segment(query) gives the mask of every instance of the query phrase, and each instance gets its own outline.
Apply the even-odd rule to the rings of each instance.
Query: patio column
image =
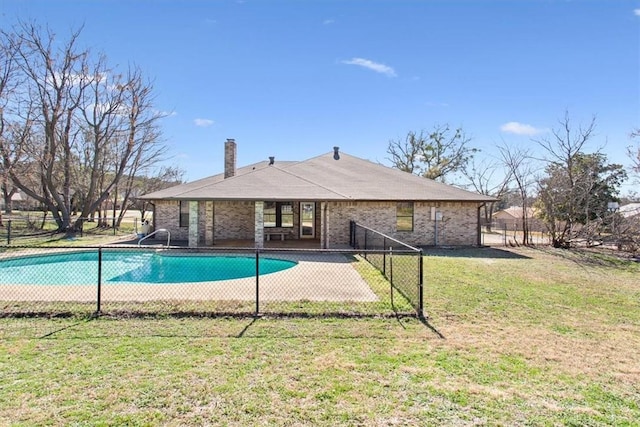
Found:
[[[188,239],[188,247],[198,247],[198,201],[189,201],[189,216]]]
[[[327,215],[328,203],[326,202],[321,202],[320,207],[321,214],[320,241],[320,245],[322,249],[328,249],[327,242],[327,235],[328,219]]]
[[[212,246],[214,243],[214,201],[206,201],[205,204],[205,246]]]
[[[255,248],[264,248],[264,203],[265,202],[261,201],[254,202],[255,212]]]

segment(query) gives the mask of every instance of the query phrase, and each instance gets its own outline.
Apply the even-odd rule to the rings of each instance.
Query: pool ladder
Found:
[[[169,247],[170,245],[170,234],[169,230],[165,229],[158,229],[147,235],[141,238],[138,242],[138,246],[141,246],[141,243],[145,240],[153,236],[158,233],[162,232],[166,232],[167,234],[167,242],[166,246]]]

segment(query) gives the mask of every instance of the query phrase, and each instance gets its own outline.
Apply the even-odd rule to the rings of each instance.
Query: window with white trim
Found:
[[[188,227],[189,225],[189,201],[180,201],[179,204],[180,204],[179,209],[179,226],[182,227]]]
[[[278,202],[268,201],[264,202],[263,219],[265,228],[273,228],[277,227],[282,228],[289,228],[293,227],[293,206],[292,202]]]
[[[414,209],[413,202],[398,202],[396,208],[396,231],[413,231],[414,225]]]

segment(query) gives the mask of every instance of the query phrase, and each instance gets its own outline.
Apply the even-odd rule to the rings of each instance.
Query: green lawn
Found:
[[[507,251],[493,249],[430,251],[425,257],[425,306],[430,319],[426,325],[413,318],[229,318],[157,317],[145,318],[53,319],[31,318],[0,319],[0,391],[0,425],[173,425],[355,425],[359,426],[406,425],[640,425],[640,265],[603,256],[565,251],[520,248]],[[26,328],[49,333],[33,339],[12,333]]]

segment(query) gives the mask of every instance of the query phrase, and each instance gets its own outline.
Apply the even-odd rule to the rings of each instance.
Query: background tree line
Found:
[[[113,225],[118,226],[126,209],[133,206],[135,194],[151,191],[181,181],[182,170],[156,166],[166,158],[167,149],[162,140],[159,124],[164,115],[154,107],[154,88],[135,65],[122,70],[110,67],[105,54],[95,54],[80,45],[81,30],[73,31],[67,39],[59,38],[49,30],[32,23],[21,23],[12,29],[0,31],[0,185],[7,210],[11,211],[11,196],[18,190],[35,200],[55,219],[59,231],[79,229],[87,218],[93,219],[96,212],[103,223],[107,215],[104,211],[107,201],[112,207]]]
[[[453,129],[448,125],[435,125],[432,132],[409,132],[405,139],[391,140],[387,148],[388,159],[396,168],[428,178],[450,183],[498,199],[484,206],[484,222],[490,226],[495,208],[516,205],[522,208],[521,227],[523,232],[522,245],[530,242],[529,217],[532,211],[543,222],[549,234],[551,244],[556,247],[569,247],[580,241],[591,245],[603,235],[614,235],[618,242],[628,242],[631,248],[639,248],[640,232],[635,221],[627,221],[611,208],[611,202],[620,202],[620,187],[628,177],[628,171],[620,164],[610,163],[600,148],[587,153],[588,144],[593,140],[596,123],[595,116],[585,125],[574,125],[567,111],[547,137],[531,140],[539,149],[536,156],[531,148],[511,145],[503,141],[496,146],[496,151],[478,159],[479,150],[470,145],[471,140],[461,128]],[[629,172],[640,180],[640,145],[628,147],[628,155],[632,162]],[[631,133],[631,139],[640,139],[640,129]]]

